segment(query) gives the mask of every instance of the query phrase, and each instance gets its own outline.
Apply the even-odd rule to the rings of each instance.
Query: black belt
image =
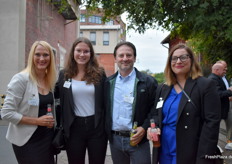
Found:
[[[92,121],[94,121],[94,115],[90,116],[82,117],[80,116],[76,116],[77,121],[83,123],[87,124],[88,123]]]
[[[125,137],[130,137],[130,131],[113,131],[112,129],[112,134],[113,134]]]

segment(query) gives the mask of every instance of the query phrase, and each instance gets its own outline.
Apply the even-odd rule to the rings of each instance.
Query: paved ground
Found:
[[[5,136],[7,128],[7,123],[1,120],[0,121],[0,164],[17,164],[15,157],[13,153],[11,145],[5,138]],[[223,150],[222,158],[223,157],[228,159],[225,159],[225,164],[232,164],[232,151],[225,150],[224,148],[226,144],[225,129],[225,125],[223,121],[221,123],[221,127],[219,137],[219,141],[218,143],[219,145]],[[62,151],[58,156],[58,164],[68,164],[67,157],[65,151]],[[112,164],[111,155],[111,154],[108,146],[106,157],[105,164]],[[86,156],[86,164],[88,164],[88,161]]]
[[[232,151],[226,150],[224,148],[226,144],[226,138],[225,134],[226,134],[224,121],[221,122],[221,127],[220,131],[218,144],[222,149],[223,150],[222,157],[227,158],[226,160],[225,158],[225,163],[223,164],[232,164]],[[67,157],[65,151],[62,151],[61,154],[58,155],[58,164],[68,164],[67,159]],[[105,164],[112,164],[111,154],[109,148],[109,147],[108,145],[106,157]],[[86,159],[86,164],[87,162],[87,157]]]

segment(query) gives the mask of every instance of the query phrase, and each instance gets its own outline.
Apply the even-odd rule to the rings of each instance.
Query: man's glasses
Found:
[[[176,63],[178,60],[179,58],[181,62],[186,62],[188,58],[189,58],[191,57],[187,54],[183,55],[182,55],[178,57],[177,56],[173,56],[171,57],[171,61],[172,63]]]

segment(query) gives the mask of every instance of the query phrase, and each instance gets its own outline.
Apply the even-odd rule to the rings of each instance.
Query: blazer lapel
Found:
[[[164,85],[162,88],[161,92],[158,98],[158,102],[159,102],[161,98],[163,99],[161,100],[165,101],[167,98],[170,92],[173,87],[174,86],[170,86]],[[159,123],[160,128],[162,128],[162,112],[164,103],[163,105],[162,103],[162,107],[158,109]]]
[[[67,88],[66,92],[65,97],[66,95],[67,94],[69,101],[70,107],[74,107],[74,104],[72,90],[72,86],[71,84],[69,88]],[[70,82],[72,82],[72,79],[70,79]],[[71,109],[73,110],[75,109]],[[75,111],[73,111],[73,112],[74,112]]]
[[[188,78],[185,85],[184,90],[189,97],[191,97],[190,95],[194,86],[195,84],[196,86],[196,80],[192,80],[191,78]],[[186,94],[182,93],[182,97],[179,104],[178,116],[177,121],[178,122],[180,116],[185,106],[188,101],[188,98],[184,95]]]

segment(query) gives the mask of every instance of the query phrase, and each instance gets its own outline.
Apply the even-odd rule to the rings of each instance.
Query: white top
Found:
[[[223,76],[222,79],[226,87],[227,90],[229,87],[228,81],[227,80],[225,76]]]
[[[95,89],[93,84],[86,84],[86,81],[79,81],[72,79],[72,90],[74,105],[74,111],[77,116],[85,117],[87,116],[91,116],[95,114],[95,97],[94,99],[95,93]]]

